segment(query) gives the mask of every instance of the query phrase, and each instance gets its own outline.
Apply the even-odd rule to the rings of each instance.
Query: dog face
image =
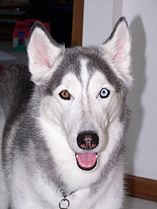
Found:
[[[61,82],[51,93],[49,97],[47,97],[47,104],[43,104],[44,113],[48,111],[47,117],[57,124],[62,128],[71,148],[76,154],[78,160],[78,164],[82,169],[89,170],[93,168],[96,164],[97,156],[96,154],[105,149],[108,141],[108,131],[110,124],[115,118],[119,117],[120,110],[122,101],[122,92],[116,92],[116,89],[110,84],[105,76],[101,71],[101,69],[95,69],[88,65],[88,60],[83,58],[79,60],[80,64],[79,69],[77,65],[76,71],[80,69],[80,75],[77,76],[74,72],[70,72],[63,76]],[[84,157],[90,157],[89,161],[82,159]],[[74,62],[70,67],[76,67]],[[47,110],[44,108],[45,106]]]
[[[123,134],[124,123],[122,115],[124,111],[125,95],[126,91],[131,85],[132,79],[130,75],[130,39],[127,24],[124,18],[121,18],[116,25],[111,35],[107,41],[99,47],[83,48],[79,47],[67,49],[59,45],[52,40],[43,27],[38,25],[34,28],[28,46],[29,68],[32,75],[32,79],[36,86],[37,91],[40,91],[41,98],[40,111],[44,122],[43,127],[47,124],[49,124],[47,129],[52,138],[58,137],[50,143],[54,154],[56,149],[61,150],[62,154],[56,154],[57,160],[66,161],[73,164],[73,169],[80,170],[95,170],[99,168],[100,172],[109,159],[108,154],[114,152]],[[69,160],[71,157],[73,160]],[[69,169],[66,167],[66,171]]]

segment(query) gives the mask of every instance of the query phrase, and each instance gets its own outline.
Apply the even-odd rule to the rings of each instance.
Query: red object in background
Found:
[[[50,33],[50,24],[47,22],[40,22],[39,20],[33,19],[27,19],[23,21],[17,21],[13,31],[13,48],[16,49],[25,49],[25,48],[27,45],[31,30],[32,26],[35,22],[39,22],[43,24],[47,29]]]

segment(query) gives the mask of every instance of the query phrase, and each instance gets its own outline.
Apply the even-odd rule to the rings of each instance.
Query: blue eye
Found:
[[[101,98],[106,98],[110,95],[110,91],[106,88],[102,88],[99,94]]]

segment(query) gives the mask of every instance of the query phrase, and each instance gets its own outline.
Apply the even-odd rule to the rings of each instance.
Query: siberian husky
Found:
[[[33,27],[27,49],[29,64],[29,70],[23,66],[15,65],[0,74],[0,143],[1,147],[0,182],[0,209],[55,209],[59,208],[80,209],[117,209],[121,208],[124,194],[123,185],[123,153],[125,141],[124,138],[128,122],[128,112],[126,104],[126,96],[132,82],[132,78],[130,73],[130,50],[131,46],[129,33],[126,19],[122,16],[115,26],[112,33],[105,43],[97,47],[85,47],[65,48],[54,41],[43,26],[38,23]]]

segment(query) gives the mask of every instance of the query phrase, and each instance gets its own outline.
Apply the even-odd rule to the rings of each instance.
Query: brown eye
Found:
[[[70,100],[71,98],[71,94],[66,90],[64,90],[60,92],[59,95],[62,99],[66,100]]]

